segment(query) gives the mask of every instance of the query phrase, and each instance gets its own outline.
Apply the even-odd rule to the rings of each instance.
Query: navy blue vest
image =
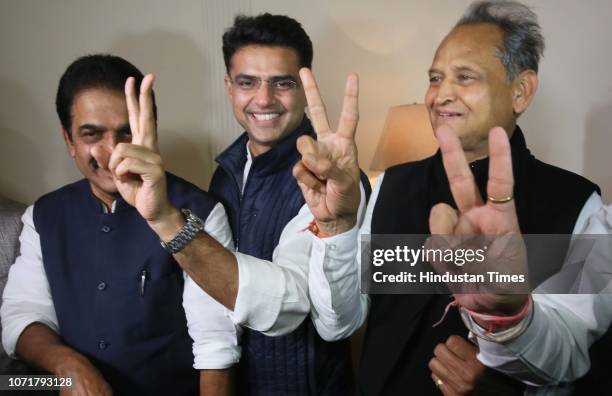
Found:
[[[87,356],[100,371],[113,388],[115,394],[136,395],[196,395],[199,391],[199,372],[193,368],[192,341],[188,334],[185,313],[182,306],[183,278],[182,270],[172,257],[160,246],[159,239],[135,209],[119,197],[114,214],[102,214],[101,204],[92,193],[88,180],[84,179],[39,198],[34,207],[34,223],[40,238],[44,267],[49,283],[62,337],[66,344]],[[216,203],[211,196],[189,183],[171,174],[167,174],[168,196],[177,208],[188,208],[205,220]],[[141,278],[144,274],[146,281],[143,295],[141,291]]]
[[[364,395],[405,395],[408,390],[413,390],[415,395],[439,395],[440,391],[431,379],[431,372],[428,365],[436,345],[445,342],[451,334],[466,336],[467,331],[456,310],[450,311],[440,326],[432,327],[441,317],[445,307],[451,301],[448,295],[372,295],[368,328],[364,344],[360,372],[360,393]],[[600,191],[597,186],[580,176],[544,163],[536,159],[529,151],[520,128],[516,127],[510,142],[512,151],[513,173],[515,177],[514,194],[520,229],[524,234],[571,234],[582,207],[593,192]],[[386,171],[373,214],[371,228],[373,234],[429,234],[429,213],[435,204],[443,202],[456,207],[442,162],[439,150],[436,155],[420,161],[398,165],[390,168]],[[488,158],[472,162],[470,166],[483,198],[486,202],[486,185],[488,178]],[[562,262],[565,252],[563,248],[559,253],[558,263]],[[522,393],[523,385],[517,383],[518,393]],[[563,199],[550,199],[550,197],[563,197]]]
[[[263,259],[270,260],[284,227],[297,214],[305,202],[301,191],[292,175],[292,168],[301,157],[296,148],[296,141],[299,136],[307,134],[314,138],[313,128],[305,117],[300,126],[267,152],[254,158],[242,196],[240,190],[246,158],[246,144],[248,137],[246,132],[216,159],[219,165],[213,176],[210,189],[225,205],[238,251]],[[240,366],[240,394],[263,395],[341,395],[350,394],[352,380],[349,345],[347,340],[332,343],[321,340],[309,317],[294,331],[286,336],[270,337],[245,328],[242,340],[243,351]]]

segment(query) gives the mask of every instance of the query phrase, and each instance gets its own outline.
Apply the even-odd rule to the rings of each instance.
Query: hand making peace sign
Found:
[[[135,207],[144,219],[151,223],[172,212],[174,208],[170,204],[167,197],[165,173],[161,157],[159,152],[155,117],[153,107],[153,82],[155,78],[153,74],[148,74],[143,78],[140,88],[140,96],[137,100],[135,89],[135,79],[131,77],[127,79],[125,86],[125,92],[132,138],[132,143],[119,143],[112,152],[108,167],[113,175],[117,189],[126,202]]]
[[[444,166],[450,184],[450,188],[458,210],[444,203],[438,204],[432,208],[429,221],[432,235],[444,235],[454,237],[458,240],[463,236],[478,235],[492,237],[487,253],[486,271],[493,271],[495,266],[506,273],[527,274],[527,264],[525,247],[521,237],[513,196],[514,182],[512,168],[511,152],[507,134],[501,127],[492,128],[489,134],[489,168],[487,190],[488,199],[486,203],[482,202],[481,197],[458,137],[449,126],[443,125],[436,132],[442,154]],[[524,305],[527,297],[523,294],[502,294],[503,290],[495,290],[495,286],[490,293],[472,294],[455,293],[456,300],[467,309],[480,313],[505,314],[516,312]],[[467,265],[460,270],[470,271]]]
[[[350,74],[347,79],[342,110],[336,133],[332,131],[329,125],[325,108],[312,72],[307,68],[301,68],[300,74],[309,108],[310,117],[317,136],[316,141],[308,136],[299,137],[297,148],[303,157],[295,166],[293,172],[319,228],[323,233],[334,235],[348,230],[355,225],[357,212],[360,202],[360,177],[355,140],[355,136],[358,120],[358,78],[356,74]]]

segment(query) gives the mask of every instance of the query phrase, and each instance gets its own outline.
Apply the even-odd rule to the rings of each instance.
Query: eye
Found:
[[[275,90],[284,91],[290,90],[296,87],[297,83],[293,80],[288,79],[284,79],[282,80],[278,80],[273,82],[272,85]]]
[[[255,87],[255,80],[247,78],[239,78],[235,80],[235,84],[241,89],[247,90],[252,88]]]
[[[458,77],[459,80],[463,82],[468,82],[475,79],[475,77],[471,75],[467,74],[460,74]]]
[[[97,131],[91,130],[83,130],[79,133],[82,138],[90,140],[95,138],[98,134]]]
[[[435,84],[440,82],[442,78],[438,75],[431,75],[430,74],[429,79],[430,84]]]
[[[118,133],[118,139],[124,140],[131,140],[132,134],[130,129],[126,129],[124,130],[120,130]]]

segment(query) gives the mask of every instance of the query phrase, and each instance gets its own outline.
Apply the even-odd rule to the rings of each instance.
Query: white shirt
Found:
[[[524,334],[504,345],[488,342],[478,339],[480,350],[478,357],[482,363],[532,385],[554,384],[573,380],[586,372],[589,367],[588,348],[594,339],[605,332],[612,319],[612,295],[603,296],[581,295],[557,295],[533,294],[535,310],[533,320]],[[607,222],[605,227],[612,234],[612,206],[605,215],[598,212],[603,204],[599,195],[594,192],[589,198],[582,209],[575,225],[573,233],[602,233],[600,225],[599,231],[595,230],[604,216]],[[346,262],[342,265],[342,260],[360,263],[360,242],[343,238],[349,233],[338,236],[338,240],[352,245],[353,251],[351,255],[349,246],[341,246],[338,242],[335,249],[327,249],[325,257],[313,255],[310,261],[326,262],[333,259],[338,267],[349,268],[360,267],[360,265],[349,266]],[[353,316],[356,323],[365,321],[369,307],[369,297],[361,294],[342,300],[346,304],[340,308],[344,316]],[[360,232],[364,235],[370,235],[372,215],[384,177],[384,172],[378,178],[367,208]],[[311,262],[311,267],[317,265]]]
[[[593,342],[607,331],[612,321],[612,295],[609,287],[600,294],[533,294],[534,304],[534,314],[532,322],[525,332],[515,339],[503,344],[479,340],[480,352],[479,359],[485,364],[506,373],[511,374],[529,384],[537,386],[552,385],[540,388],[532,388],[529,393],[541,395],[562,393],[555,385],[564,385],[577,379],[586,373],[590,367],[589,348]],[[602,277],[610,285],[612,266],[612,241],[609,237],[596,239],[596,246],[586,258],[584,271],[588,272],[588,276],[596,275]],[[576,227],[573,233],[607,235],[612,235],[612,206],[604,206],[599,199],[599,206],[583,224],[583,228]],[[597,200],[589,199],[585,208],[590,203],[593,208],[598,206]]]
[[[44,269],[39,236],[33,223],[33,206],[29,206],[21,219],[24,225],[20,238],[20,254],[17,258],[15,264],[11,266],[0,312],[2,323],[2,343],[8,355],[15,358],[15,348],[19,337],[26,327],[35,322],[40,322],[59,334],[60,332],[47,277]],[[229,367],[239,361],[241,351],[238,342],[240,329],[231,321],[228,310],[209,296],[189,277],[184,273],[185,283],[183,295],[183,305],[187,318],[189,334],[193,340],[194,365],[195,369],[221,369]],[[227,248],[233,249],[232,237],[225,211],[221,204],[217,204],[211,212],[205,222],[205,231]]]

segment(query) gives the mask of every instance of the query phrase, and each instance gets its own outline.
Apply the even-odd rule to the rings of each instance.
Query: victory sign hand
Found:
[[[137,99],[135,89],[135,81],[133,77],[128,78],[125,85],[125,93],[129,117],[129,122],[132,134],[132,143],[119,143],[113,150],[109,163],[109,168],[114,178],[118,191],[126,202],[136,208],[143,218],[150,223],[154,223],[170,213],[174,213],[167,197],[165,172],[159,152],[155,117],[153,107],[153,87],[154,75],[148,74],[142,80],[139,99]]]
[[[335,235],[351,229],[356,224],[356,216],[360,201],[360,177],[355,136],[358,120],[358,78],[356,74],[350,74],[347,79],[341,115],[336,133],[330,128],[324,104],[312,72],[307,68],[301,68],[300,74],[307,100],[310,117],[318,140],[305,136],[298,138],[297,147],[303,158],[295,166],[293,172],[319,228],[324,234]]]
[[[453,240],[453,248],[457,248],[456,241],[465,240],[465,236],[484,236],[491,237],[485,261],[480,268],[480,272],[500,270],[506,273],[527,274],[527,264],[525,248],[520,232],[513,196],[514,184],[510,146],[506,132],[500,127],[493,128],[489,135],[489,168],[487,188],[488,199],[486,203],[482,202],[481,196],[467,161],[459,139],[450,127],[443,125],[436,132],[442,154],[444,166],[450,184],[450,188],[458,210],[444,203],[438,204],[432,208],[429,221],[432,235],[445,235],[442,239]],[[487,292],[468,294],[455,293],[455,297],[459,304],[472,311],[489,314],[514,314],[523,307],[527,298],[525,294],[506,294],[509,289],[497,289],[494,284]],[[462,269],[468,272],[472,270],[467,263]]]

